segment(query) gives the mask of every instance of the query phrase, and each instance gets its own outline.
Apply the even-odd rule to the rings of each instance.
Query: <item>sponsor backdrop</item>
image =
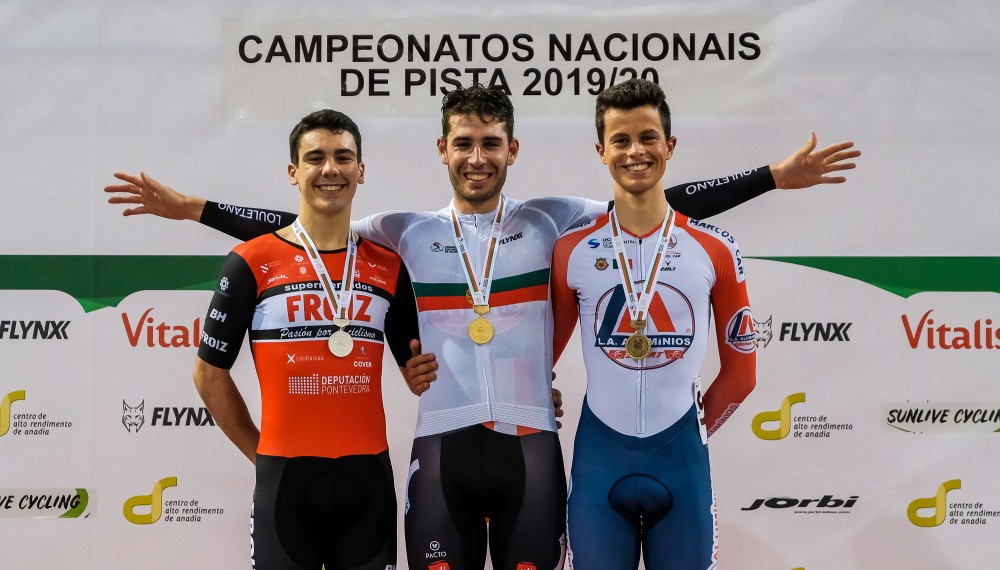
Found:
[[[189,222],[121,217],[100,191],[115,170],[146,171],[179,189],[229,203],[294,210],[297,195],[286,179],[287,133],[298,118],[319,107],[341,108],[362,126],[367,177],[355,203],[355,218],[385,209],[437,209],[448,202],[451,188],[435,150],[441,94],[475,80],[509,88],[517,107],[521,155],[508,174],[507,189],[516,198],[568,194],[607,199],[610,179],[593,150],[593,94],[635,75],[663,84],[674,110],[678,148],[668,167],[668,182],[722,178],[784,157],[817,130],[821,145],[852,138],[866,154],[845,186],[769,194],[710,221],[739,237],[748,277],[759,353],[758,387],[711,441],[721,538],[720,567],[736,569],[983,569],[999,565],[1000,491],[996,481],[1000,419],[1000,264],[994,236],[997,201],[988,166],[998,154],[1000,51],[993,30],[1000,8],[987,2],[772,2],[741,0],[700,2],[506,2],[488,6],[445,0],[407,4],[383,0],[277,3],[210,0],[169,2],[7,1],[0,10],[0,180],[5,190],[0,282],[0,523],[2,568],[246,568],[249,564],[247,531],[254,472],[205,411],[189,376],[219,263],[235,241]],[[402,498],[416,403],[388,360],[384,388],[398,496]],[[555,369],[567,403],[562,435],[568,463],[585,381],[577,344]],[[255,416],[260,404],[249,353],[245,348],[233,373]],[[702,375],[710,383],[717,365],[709,358]]]

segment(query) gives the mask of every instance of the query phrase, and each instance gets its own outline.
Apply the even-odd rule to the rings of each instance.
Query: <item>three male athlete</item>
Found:
[[[555,247],[552,279],[556,356],[564,349],[579,315],[588,386],[575,442],[568,510],[569,557],[576,570],[635,570],[641,550],[646,569],[663,570],[716,568],[715,504],[709,468],[708,439],[753,389],[755,382],[755,340],[742,262],[736,240],[725,230],[674,211],[664,198],[662,177],[677,142],[670,129],[670,112],[661,87],[644,80],[630,80],[601,92],[596,104],[597,150],[613,179],[614,207],[608,214],[561,237]],[[709,315],[713,315],[722,368],[702,400],[699,373],[709,342]]]
[[[509,199],[501,193],[508,167],[518,158],[519,142],[513,135],[513,106],[505,92],[476,85],[446,94],[442,109],[442,135],[437,142],[442,163],[447,164],[454,197],[448,207],[435,212],[377,214],[352,225],[362,237],[381,243],[400,254],[409,271],[417,301],[420,336],[426,354],[410,359],[406,381],[421,397],[406,491],[405,522],[407,555],[410,568],[452,569],[483,568],[488,544],[494,568],[553,568],[562,562],[565,521],[565,479],[551,400],[552,320],[548,285],[553,245],[561,233],[606,213],[609,203],[575,198]],[[815,140],[779,164],[755,170],[709,191],[687,196],[684,184],[665,191],[674,206],[697,217],[711,216],[775,187],[794,188],[844,180],[826,174],[854,166],[842,161],[857,156],[846,142],[813,153]],[[181,195],[149,179],[129,179],[127,185],[107,187],[108,191],[130,194],[109,201],[141,205],[124,214],[148,214],[196,220],[243,239],[274,229],[261,217],[241,217],[225,206]]]
[[[409,355],[408,341],[416,335],[416,316],[409,279],[399,256],[369,241],[355,239],[350,230],[351,205],[358,186],[364,181],[360,134],[355,123],[343,113],[325,109],[304,117],[291,132],[289,177],[300,193],[300,209],[295,223],[237,246],[226,260],[206,318],[193,377],[198,390],[220,428],[257,467],[251,519],[251,557],[255,569],[346,569],[383,570],[396,564],[395,491],[388,453],[380,381],[385,339],[401,365]],[[261,426],[258,432],[230,373],[247,330],[261,388]]]

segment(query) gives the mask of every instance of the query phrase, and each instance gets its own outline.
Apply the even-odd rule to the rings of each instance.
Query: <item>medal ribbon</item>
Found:
[[[646,280],[641,294],[636,292],[629,267],[629,258],[625,251],[624,240],[615,209],[611,211],[610,217],[613,247],[618,261],[620,275],[626,296],[631,319],[635,321],[644,321],[661,268],[660,264],[669,243],[669,239],[674,226],[674,212],[668,203],[665,219],[659,230],[658,241],[651,260],[649,275]]]
[[[487,256],[483,270],[483,275],[481,279],[476,279],[474,268],[470,258],[466,242],[457,213],[453,205],[451,207],[451,214],[453,225],[453,236],[456,247],[461,258],[463,271],[475,306],[488,306],[489,297],[494,269],[500,240],[502,233],[502,220],[505,203],[503,196],[501,196],[497,212],[492,225]]]
[[[348,236],[343,276],[341,282],[341,287],[339,291],[334,290],[330,276],[314,243],[297,217],[292,225],[292,229],[306,253],[317,275],[333,311],[335,320],[349,320],[348,312],[352,304],[355,264],[357,253],[357,246],[351,231]]]

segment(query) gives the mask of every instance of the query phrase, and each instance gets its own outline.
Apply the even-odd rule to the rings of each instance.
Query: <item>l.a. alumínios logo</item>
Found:
[[[26,391],[18,390],[6,394],[0,402],[0,436],[49,436],[53,430],[73,427],[72,421],[61,421],[51,420],[46,412],[32,411],[13,411],[11,407],[17,402],[27,401]],[[20,410],[28,404],[19,404],[17,409]]]
[[[92,511],[92,491],[83,488],[73,489],[0,489],[0,518],[88,518]]]
[[[641,366],[626,354],[625,346],[628,339],[634,332],[624,289],[620,284],[608,290],[598,301],[594,317],[595,346],[600,348],[612,361],[624,368],[635,370],[642,368],[648,370],[662,367],[682,358],[693,343],[696,335],[694,310],[690,301],[681,291],[663,282],[657,282],[647,313],[645,334],[649,338],[652,350]]]
[[[788,510],[794,513],[805,514],[849,514],[859,499],[856,494],[845,498],[839,498],[832,494],[825,494],[819,498],[795,498],[786,496],[758,498],[753,500],[750,505],[741,508],[742,511],[755,511],[762,508],[777,510]]]
[[[778,324],[777,342],[817,343],[824,342],[850,342],[850,329],[853,324],[852,322],[796,321],[783,321]],[[764,348],[774,339],[773,315],[769,315],[768,319],[762,321],[754,320],[756,332],[757,348]]]
[[[177,477],[171,476],[162,479],[156,482],[150,494],[146,495],[137,495],[126,500],[123,506],[123,516],[131,523],[141,525],[154,524],[162,518],[164,522],[187,523],[194,523],[201,522],[203,516],[220,515],[224,514],[224,508],[214,508],[202,506],[201,501],[196,498],[176,498],[178,482]],[[165,492],[170,489],[170,497],[164,498]]]
[[[833,421],[828,415],[812,413],[792,416],[792,406],[806,402],[806,395],[803,391],[789,395],[783,399],[779,409],[757,413],[752,422],[752,430],[757,437],[764,440],[781,440],[790,434],[796,438],[830,438],[832,433],[847,432],[853,430],[853,424]],[[769,428],[764,425],[772,426],[776,421],[777,425]]]
[[[911,523],[920,527],[932,527],[939,526],[947,521],[947,525],[981,525],[994,524],[1000,516],[1000,510],[992,509],[984,505],[983,501],[969,500],[948,503],[949,493],[958,491],[962,489],[962,479],[953,479],[944,482],[939,486],[934,496],[913,500],[907,507],[907,517]]]
[[[1000,403],[977,403],[969,402],[963,403],[945,402],[933,403],[929,401],[921,402],[907,402],[882,403],[882,414],[885,422],[883,431],[899,431],[911,433],[983,433],[987,432],[1000,433]]]
[[[68,340],[67,328],[71,321],[55,321],[51,320],[39,321],[0,320],[0,340]]]
[[[754,327],[754,322],[751,311],[749,307],[743,307],[736,312],[730,319],[727,325],[726,332],[726,344],[732,348],[740,352],[749,354],[755,351],[757,344],[757,336]]]
[[[141,345],[151,348],[164,348],[197,347],[199,343],[201,327],[201,318],[196,318],[189,324],[168,323],[155,317],[154,308],[149,308],[138,317],[130,316],[127,312],[122,312],[121,316],[128,342],[133,348]]]
[[[216,425],[213,418],[206,407],[176,407],[156,406],[152,407],[150,427],[207,427]],[[138,433],[146,423],[145,410],[145,399],[136,405],[131,405],[123,399],[123,412],[121,421],[126,430],[131,433]]]
[[[915,350],[920,348],[948,350],[955,349],[973,350],[986,349],[1000,349],[1000,329],[994,329],[992,318],[977,319],[973,322],[956,323],[952,321],[939,322],[931,316],[935,309],[929,309],[922,316],[912,317],[906,314],[901,315],[901,321],[909,346]]]

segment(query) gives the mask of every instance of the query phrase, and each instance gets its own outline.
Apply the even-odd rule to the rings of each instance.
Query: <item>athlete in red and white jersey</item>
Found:
[[[640,362],[626,355],[625,342],[634,332],[612,242],[610,215],[564,235],[556,244],[553,262],[553,309],[556,316],[555,339],[557,353],[564,349],[579,316],[583,353],[588,375],[587,403],[598,419],[621,434],[644,438],[661,432],[684,416],[695,402],[700,367],[711,343],[709,318],[713,316],[721,364],[720,372],[705,396],[705,415],[709,435],[717,429],[754,384],[755,342],[742,262],[736,241],[730,233],[714,225],[676,214],[674,228],[661,262],[661,270],[647,314],[646,336],[650,339],[651,353]],[[657,245],[655,231],[637,236],[623,228],[625,249],[634,276],[649,274],[648,264]]]
[[[724,229],[675,213],[663,197],[662,177],[677,140],[671,136],[669,108],[660,86],[644,80],[631,80],[603,91],[596,101],[597,150],[613,178],[615,206],[609,214],[560,238],[555,247],[552,282],[556,356],[564,349],[579,315],[588,386],[575,441],[567,520],[570,565],[577,570],[636,569],[641,555],[649,570],[703,570],[716,567],[717,548],[714,499],[707,450],[708,434],[715,432],[755,385],[755,340],[742,263],[735,239]],[[702,400],[699,371],[706,352],[712,314],[722,368]]]

